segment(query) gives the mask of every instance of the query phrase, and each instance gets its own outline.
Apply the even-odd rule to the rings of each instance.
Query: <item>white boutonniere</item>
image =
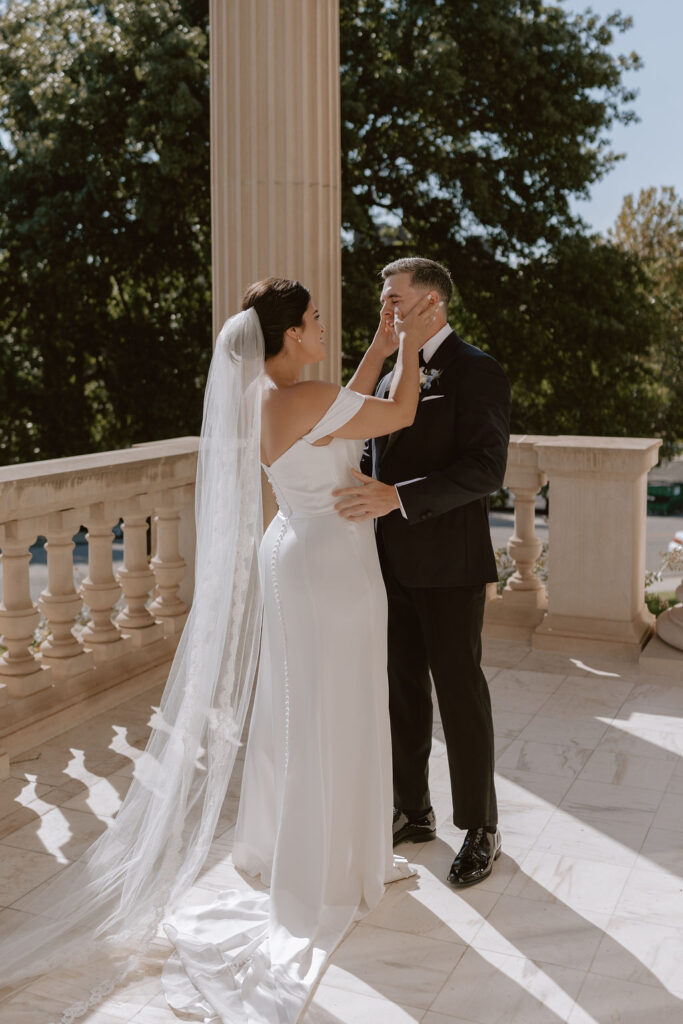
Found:
[[[431,389],[432,384],[440,378],[442,374],[442,370],[438,369],[434,369],[430,370],[421,366],[419,376],[420,391],[427,391]]]

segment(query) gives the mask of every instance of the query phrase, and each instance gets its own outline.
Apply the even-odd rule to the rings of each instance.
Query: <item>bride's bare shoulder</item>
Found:
[[[302,381],[288,387],[280,388],[266,388],[264,392],[264,402],[272,407],[299,413],[304,416],[308,413],[322,415],[335,399],[339,392],[339,386],[329,382],[317,381]]]

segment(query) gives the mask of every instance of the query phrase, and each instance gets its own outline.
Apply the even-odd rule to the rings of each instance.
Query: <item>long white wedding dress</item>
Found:
[[[233,855],[234,865],[269,885],[270,893],[229,891],[207,906],[177,910],[164,924],[176,950],[163,971],[167,1000],[178,1011],[199,1019],[234,1024],[294,1024],[325,962],[352,922],[379,902],[385,883],[412,873],[406,862],[391,853],[392,787],[386,663],[387,609],[372,520],[352,523],[337,515],[331,491],[354,481],[349,470],[359,464],[362,442],[337,438],[324,445],[314,445],[353,417],[365,398],[344,388],[315,428],[266,468],[280,508],[261,541],[259,560],[264,597],[264,617],[258,678],[247,749]]]

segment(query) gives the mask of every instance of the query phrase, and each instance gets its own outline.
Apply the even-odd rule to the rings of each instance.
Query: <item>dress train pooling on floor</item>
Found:
[[[267,469],[280,509],[265,533],[260,551],[264,612],[260,666],[248,743],[233,854],[234,865],[269,885],[270,893],[225,891],[208,906],[179,909],[164,925],[176,951],[164,969],[164,986],[169,1003],[180,1012],[224,1024],[295,1024],[326,960],[353,922],[377,904],[386,883],[412,873],[404,860],[393,857],[391,838],[392,802],[391,759],[386,662],[386,596],[378,560],[372,519],[352,524],[335,513],[332,491],[353,482],[350,470],[359,464],[362,442],[336,438],[322,446],[313,444],[347,422],[362,406],[363,396],[343,388],[326,414],[310,433],[295,443]]]

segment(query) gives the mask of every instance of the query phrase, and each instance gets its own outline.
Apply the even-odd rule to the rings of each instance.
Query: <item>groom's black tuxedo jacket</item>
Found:
[[[440,344],[426,368],[427,373],[439,371],[428,390],[423,387],[413,425],[367,443],[360,468],[388,484],[406,483],[398,489],[407,518],[398,509],[378,520],[378,539],[394,575],[402,585],[412,587],[443,587],[478,586],[498,579],[488,523],[488,496],[503,485],[509,438],[510,388],[506,375],[495,359],[452,333]],[[381,379],[375,394],[387,398],[392,373]]]

